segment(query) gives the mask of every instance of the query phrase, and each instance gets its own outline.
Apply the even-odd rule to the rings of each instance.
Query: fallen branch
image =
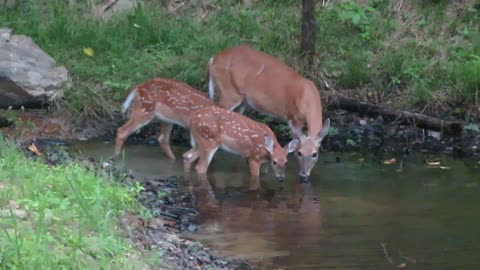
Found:
[[[191,208],[181,207],[171,206],[165,205],[161,207],[169,208],[171,212],[172,211],[178,210],[178,212],[183,212],[181,211],[187,212],[188,215],[197,216],[199,214],[196,210]]]
[[[380,115],[386,119],[391,120],[398,119],[400,124],[413,124],[420,128],[441,132],[450,135],[458,135],[462,132],[464,124],[462,121],[452,121],[444,120],[418,113],[411,112],[394,108],[381,106],[359,101],[354,99],[343,97],[339,95],[331,95],[326,98],[327,102],[327,107],[331,109],[341,109],[353,112],[358,112],[373,117],[379,116]]]

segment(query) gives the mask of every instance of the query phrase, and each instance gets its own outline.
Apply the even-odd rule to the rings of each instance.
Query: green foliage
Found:
[[[19,114],[18,111],[12,110],[12,108],[11,107],[2,113],[2,116],[9,121],[12,122],[16,120]]]
[[[369,80],[370,75],[368,72],[368,68],[367,57],[363,53],[354,51],[352,54],[348,55],[347,60],[345,64],[343,72],[340,76],[339,81],[339,85],[344,88],[353,88],[358,87],[365,83]]]
[[[468,99],[478,98],[480,90],[480,56],[476,55],[472,55],[470,59],[462,63],[456,63],[454,67],[453,77],[460,94],[463,98]]]
[[[16,33],[29,35],[58,62],[68,68],[74,81],[73,87],[65,92],[66,104],[80,116],[102,118],[119,112],[119,105],[130,87],[145,80],[159,76],[176,78],[204,90],[206,83],[206,64],[211,56],[228,47],[243,43],[247,43],[279,58],[321,85],[316,70],[325,70],[338,87],[352,89],[368,86],[374,91],[387,92],[391,90],[400,91],[408,100],[405,104],[427,103],[439,96],[471,102],[475,101],[478,85],[478,59],[474,58],[480,54],[480,32],[478,3],[471,3],[463,7],[457,7],[450,1],[420,0],[411,2],[397,11],[398,4],[388,0],[349,1],[331,2],[326,8],[318,4],[316,16],[318,22],[317,47],[319,61],[311,74],[305,74],[299,57],[300,17],[300,2],[292,0],[284,1],[264,0],[247,9],[239,0],[214,0],[215,10],[203,19],[199,15],[199,1],[192,1],[173,15],[167,15],[163,8],[168,2],[150,1],[130,15],[114,17],[106,23],[89,17],[86,1],[82,1],[74,8],[69,8],[65,1],[56,0],[23,1],[13,10],[0,9],[0,20],[3,26],[12,27]],[[94,54],[91,58],[82,51],[92,47]],[[453,11],[462,15],[455,18],[446,15]]]
[[[76,164],[71,164],[49,167],[40,162],[25,158],[14,146],[0,137],[0,264],[3,269],[134,269],[133,261],[127,257],[136,251],[122,238],[117,223],[117,217],[127,211],[136,211],[133,195],[137,188],[130,191],[108,178],[102,179]]]
[[[347,139],[346,141],[346,145],[351,146],[353,147],[357,145],[357,142],[356,141],[351,139]]]
[[[68,105],[75,111],[88,117],[100,117],[106,114],[113,114],[119,110],[117,104],[125,98],[128,87],[156,76],[172,77],[183,81],[202,89],[206,82],[206,64],[211,56],[227,47],[246,42],[258,48],[290,61],[298,51],[294,42],[299,31],[298,27],[292,23],[297,17],[297,7],[285,9],[285,5],[264,3],[262,9],[243,9],[231,4],[236,1],[216,1],[221,11],[202,20],[195,15],[195,9],[183,11],[188,15],[167,16],[162,9],[152,5],[137,9],[132,15],[115,17],[105,23],[88,17],[86,10],[69,8],[65,1],[53,1],[31,1],[20,4],[13,10],[0,10],[0,20],[3,26],[12,27],[16,33],[30,35],[35,42],[60,63],[66,65],[74,80],[74,86],[65,93]],[[92,48],[94,52],[93,58],[83,54],[83,48]]]
[[[334,127],[330,127],[328,131],[328,135],[331,136],[335,136],[339,134],[339,129]]]
[[[477,124],[471,123],[467,125],[463,128],[466,130],[478,133],[480,133],[480,126]]]
[[[381,63],[381,67],[387,79],[389,84],[391,83],[395,85],[401,84],[405,80],[404,76],[405,76],[404,70],[408,56],[406,53],[394,49],[392,50],[386,50],[383,58]]]
[[[343,2],[336,6],[339,10],[338,16],[340,20],[348,23],[355,27],[357,27],[360,32],[360,36],[364,39],[368,39],[371,38],[371,32],[372,24],[374,23],[377,10],[371,6],[367,5],[363,5],[359,4],[354,1],[346,1],[348,2]]]

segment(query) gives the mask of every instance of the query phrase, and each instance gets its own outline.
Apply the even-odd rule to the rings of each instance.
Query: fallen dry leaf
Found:
[[[447,170],[451,168],[447,166],[442,166],[441,162],[439,161],[426,161],[427,168],[438,168],[443,170]]]
[[[406,263],[402,263],[398,265],[397,266],[398,269],[402,269],[406,267],[407,266]]]
[[[390,165],[396,163],[396,159],[395,158],[391,158],[393,159],[386,160],[382,163],[384,164],[387,165]]]
[[[88,47],[86,48],[84,48],[83,51],[87,56],[92,57],[94,56],[94,50],[92,48]]]
[[[38,149],[34,143],[33,143],[27,148],[38,156],[42,156],[42,154]]]
[[[427,161],[427,165],[432,166],[439,166],[442,164],[438,161]]]

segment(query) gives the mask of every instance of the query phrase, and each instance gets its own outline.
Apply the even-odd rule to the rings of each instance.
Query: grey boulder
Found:
[[[31,38],[23,35],[12,35],[10,29],[6,28],[0,28],[0,107],[19,106],[27,106],[36,105],[52,101],[57,98],[63,96],[63,91],[69,84],[69,79],[68,72],[64,66],[57,66],[54,60],[34,43]]]

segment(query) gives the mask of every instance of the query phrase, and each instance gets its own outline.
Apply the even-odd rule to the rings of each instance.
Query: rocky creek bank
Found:
[[[171,177],[162,179],[158,178],[135,177],[128,170],[111,164],[101,163],[92,158],[78,159],[70,150],[67,143],[61,141],[45,140],[36,140],[36,151],[28,150],[27,145],[22,148],[27,156],[34,159],[39,159],[51,165],[55,165],[67,162],[75,162],[94,172],[112,176],[127,185],[140,186],[137,196],[138,201],[150,211],[152,218],[144,218],[137,214],[126,214],[119,221],[125,232],[125,236],[129,238],[138,250],[157,250],[160,257],[160,269],[251,269],[250,265],[242,260],[225,260],[214,255],[212,251],[197,241],[188,240],[180,234],[185,231],[190,232],[197,232],[198,226],[194,221],[199,214],[196,209],[195,204],[196,189],[186,188],[181,185],[189,185],[190,182],[178,177]]]

